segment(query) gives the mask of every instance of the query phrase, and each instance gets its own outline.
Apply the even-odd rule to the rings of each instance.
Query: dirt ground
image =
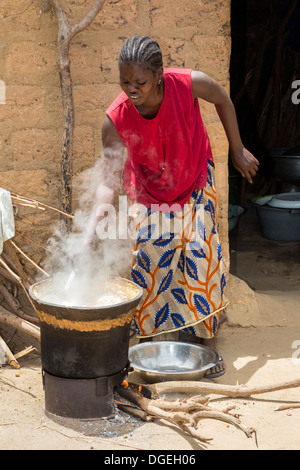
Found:
[[[164,455],[169,451],[194,452],[201,450],[294,450],[300,448],[300,408],[276,410],[281,405],[292,405],[300,402],[300,388],[289,389],[236,399],[211,395],[211,405],[221,410],[232,404],[246,426],[256,428],[257,440],[248,437],[240,430],[223,422],[212,420],[202,420],[200,429],[202,435],[213,439],[206,443],[195,440],[164,421],[146,423],[119,412],[110,420],[100,420],[89,422],[56,418],[45,413],[39,346],[30,338],[17,332],[11,340],[10,347],[16,352],[32,344],[38,349],[20,360],[21,369],[17,370],[9,366],[0,367],[0,450],[103,450],[103,459],[119,451],[126,456],[139,455],[136,451],[143,450],[148,454],[155,450]],[[226,362],[227,370],[224,376],[211,380],[216,383],[229,385],[242,384],[253,386],[265,385],[300,378],[300,252],[298,243],[279,244],[262,238],[255,216],[251,208],[241,218],[238,226],[230,235],[231,265],[230,283],[234,286],[230,307],[226,311],[227,318],[220,328],[217,337],[218,349]],[[134,382],[138,381],[137,374],[131,373],[129,379]]]

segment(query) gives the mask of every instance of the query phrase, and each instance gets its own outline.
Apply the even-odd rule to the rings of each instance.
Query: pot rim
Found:
[[[135,304],[139,301],[142,296],[143,292],[141,287],[136,284],[132,281],[122,277],[112,276],[107,279],[107,281],[115,279],[125,281],[135,287],[139,293],[133,297],[127,300],[112,304],[100,306],[90,306],[66,305],[49,302],[47,302],[41,299],[34,293],[34,289],[40,285],[51,281],[52,277],[43,280],[31,285],[29,288],[29,294],[32,299],[37,304],[46,306],[59,308],[61,310],[89,311],[97,311],[101,310],[104,311],[125,307],[126,305]]]

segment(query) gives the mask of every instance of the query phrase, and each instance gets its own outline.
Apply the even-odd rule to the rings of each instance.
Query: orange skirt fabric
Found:
[[[206,188],[194,191],[182,210],[173,212],[165,212],[148,208],[141,210],[141,206],[132,204],[130,208],[129,231],[131,238],[134,261],[131,273],[132,280],[143,289],[143,295],[135,315],[135,322],[137,333],[140,338],[181,330],[203,338],[211,338],[215,335],[219,320],[220,311],[225,308],[224,293],[226,282],[224,262],[218,232],[217,197],[214,185],[214,166],[209,162]]]

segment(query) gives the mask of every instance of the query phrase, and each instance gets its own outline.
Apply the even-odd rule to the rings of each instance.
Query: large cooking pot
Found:
[[[300,147],[294,147],[296,148],[288,149],[284,148],[280,149],[271,149],[268,153],[270,161],[271,167],[271,172],[274,178],[276,178],[280,180],[298,185],[300,184]]]
[[[130,328],[135,309],[142,295],[142,290],[139,286],[124,278],[112,278],[101,284],[101,292],[120,292],[122,301],[114,304],[102,306],[67,306],[49,301],[49,294],[63,288],[51,278],[32,285],[29,290],[30,295],[37,311],[37,315],[41,323],[41,356],[43,369],[49,373],[62,378],[83,379],[94,378],[116,374],[126,367],[128,363],[128,352],[130,333]],[[98,284],[94,282],[94,286]]]

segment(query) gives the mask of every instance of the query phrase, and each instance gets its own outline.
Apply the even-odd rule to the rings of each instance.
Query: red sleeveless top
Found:
[[[123,187],[132,199],[148,207],[153,204],[168,205],[178,204],[182,208],[194,190],[205,186],[207,177],[207,159],[213,160],[209,139],[201,117],[198,99],[193,99],[190,69],[164,69],[164,97],[157,115],[152,119],[146,119],[142,117],[124,92],[117,97],[106,112],[114,124],[127,150],[128,155],[123,172]],[[164,206],[163,211],[169,211]]]

